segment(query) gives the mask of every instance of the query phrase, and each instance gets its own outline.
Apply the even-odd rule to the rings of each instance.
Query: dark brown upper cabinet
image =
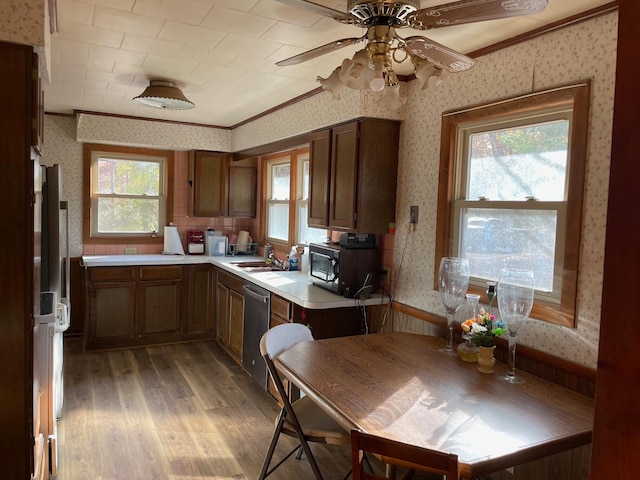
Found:
[[[189,183],[190,187],[189,206],[190,215],[198,217],[256,217],[256,201],[257,175],[255,166],[244,166],[231,165],[231,154],[226,153],[196,150],[189,152]]]
[[[400,123],[396,121],[379,119],[362,119],[311,134],[310,143],[310,167],[309,226],[347,232],[370,233],[387,233],[390,224],[395,222],[396,190]]]
[[[238,166],[229,166],[229,189],[228,216],[233,217],[256,217],[257,172],[256,167]]]

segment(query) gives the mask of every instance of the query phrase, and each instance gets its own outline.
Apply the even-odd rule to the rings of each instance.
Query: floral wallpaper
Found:
[[[180,150],[186,150],[198,149],[216,151],[231,151],[231,130],[202,126],[188,125],[150,120],[97,115],[83,113],[78,115],[77,128],[77,142],[127,145],[135,147]]]
[[[559,327],[532,318],[519,334],[518,342],[594,369],[597,361],[605,239],[616,55],[617,13],[598,17],[479,58],[475,67],[468,72],[446,75],[442,84],[435,89],[424,90],[414,81],[402,86],[401,94],[409,101],[390,117],[402,120],[396,211],[396,235],[384,235],[384,265],[394,265],[392,273],[396,301],[438,315],[445,315],[439,296],[433,289],[434,256],[441,119],[442,112],[588,79],[592,80],[592,95],[579,271],[576,328]],[[362,116],[389,117],[389,112],[379,107],[371,93],[342,90],[340,100],[335,102],[326,91],[230,131],[219,129],[83,114],[76,125],[74,118],[47,115],[45,126],[45,161],[62,163],[65,177],[64,189],[72,209],[72,254],[90,253],[81,241],[82,174],[81,142],[111,143],[181,150],[196,148],[215,150],[238,151]],[[176,222],[183,235],[187,228],[216,227],[258,229],[257,219],[191,219],[186,214],[186,181],[186,153],[178,152],[176,158]],[[433,326],[405,315],[395,315],[392,325],[397,330],[433,333]],[[409,205],[420,206],[420,220],[413,234],[407,231]]]
[[[441,112],[592,78],[592,101],[589,121],[590,125],[579,272],[577,328],[572,329],[530,319],[519,335],[519,342],[591,367],[596,367],[597,357],[608,187],[608,174],[614,93],[617,14],[610,14],[480,58],[475,68],[465,74],[449,75],[436,92],[421,92],[416,81],[409,84],[409,97],[412,101],[407,110],[400,155],[396,225],[407,223],[409,205],[420,205],[420,225],[407,239],[405,229],[397,229],[396,244],[408,243],[406,259],[400,258],[401,250],[396,246],[394,265],[404,264],[396,295],[397,301],[431,312],[444,313],[438,294],[433,288],[434,256]]]
[[[35,46],[45,46],[45,25],[47,25],[46,33],[48,30],[48,18],[46,18],[45,4],[46,0],[2,0],[0,3],[0,40]]]

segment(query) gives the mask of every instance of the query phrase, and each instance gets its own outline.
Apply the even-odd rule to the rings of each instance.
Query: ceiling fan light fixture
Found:
[[[393,63],[401,64],[409,58],[413,66],[413,74],[421,81],[423,89],[436,87],[442,83],[442,72],[463,72],[473,67],[475,63],[473,59],[448,47],[423,36],[412,36],[405,38],[398,35],[395,30],[405,28],[425,30],[469,23],[501,19],[538,13],[546,7],[548,0],[460,0],[421,9],[420,0],[347,0],[347,13],[306,0],[277,0],[283,3],[292,4],[334,19],[340,23],[358,26],[367,30],[364,36],[333,41],[289,58],[275,62],[279,66],[295,65],[347,46],[366,41],[366,46],[351,58],[344,59],[328,78],[317,77],[318,82],[337,99],[342,86],[357,90],[371,90],[378,93],[379,105],[388,108],[398,108],[404,104],[399,88],[397,76],[393,69]]]
[[[171,110],[183,110],[195,108],[195,104],[186,97],[175,82],[160,80],[151,80],[149,86],[139,95],[133,98],[134,102],[150,107]]]

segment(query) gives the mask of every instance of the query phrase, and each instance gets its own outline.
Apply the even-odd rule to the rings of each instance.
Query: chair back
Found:
[[[404,467],[413,470],[418,470],[447,476],[447,480],[459,480],[458,455],[436,451],[402,443],[381,437],[367,434],[357,430],[351,430],[351,437],[353,472],[353,480],[385,480],[385,477],[369,473],[364,470],[363,457],[364,451],[373,454],[381,458],[383,462]]]
[[[262,356],[268,355],[273,360],[281,353],[297,343],[304,341],[313,341],[314,339],[309,328],[303,324],[295,323],[285,323],[272,328],[265,332],[261,338],[260,345],[260,351]]]

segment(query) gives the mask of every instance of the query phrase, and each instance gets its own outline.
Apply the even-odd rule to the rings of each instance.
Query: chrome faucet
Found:
[[[284,261],[281,260],[276,257],[272,251],[267,258],[274,264],[283,270],[285,270],[287,267]]]

